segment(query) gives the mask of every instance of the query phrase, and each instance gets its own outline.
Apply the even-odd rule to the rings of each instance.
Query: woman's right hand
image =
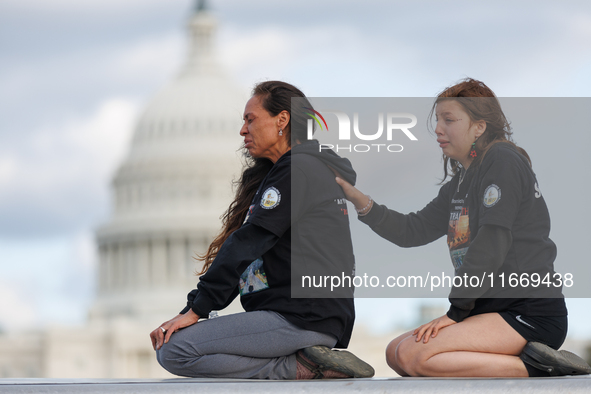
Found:
[[[182,315],[179,314],[174,318],[161,324],[158,328],[154,329],[150,334],[150,336],[153,348],[156,350],[160,349],[164,341],[166,330],[167,329],[163,327],[170,325],[172,321]]]
[[[343,190],[347,199],[352,202],[357,210],[360,210],[368,206],[370,201],[368,196],[364,194],[359,190],[343,179],[337,176],[335,179],[337,183]]]

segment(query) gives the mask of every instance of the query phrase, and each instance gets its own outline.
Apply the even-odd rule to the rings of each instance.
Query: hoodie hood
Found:
[[[338,172],[342,178],[354,186],[356,182],[356,173],[353,168],[351,163],[348,159],[338,156],[333,150],[325,149],[320,150],[319,142],[316,140],[309,140],[311,141],[306,141],[300,144],[293,144],[291,151],[291,155],[302,154],[307,154],[315,157],[321,161],[330,168]]]

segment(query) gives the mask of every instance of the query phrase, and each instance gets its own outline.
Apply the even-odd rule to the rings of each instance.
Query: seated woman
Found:
[[[239,132],[251,158],[239,181],[235,198],[225,215],[223,230],[210,246],[204,258],[205,264],[197,288],[189,293],[187,305],[178,316],[164,323],[150,334],[159,363],[172,374],[191,377],[284,379],[371,377],[374,372],[372,368],[349,352],[330,350],[334,347],[347,347],[354,322],[353,298],[291,298],[291,265],[317,264],[327,256],[344,271],[353,271],[354,263],[348,216],[344,216],[338,204],[345,199],[341,188],[333,182],[334,176],[328,165],[338,170],[350,182],[355,182],[355,174],[348,160],[324,151],[320,153],[316,141],[305,141],[306,120],[302,114],[291,112],[291,97],[305,98],[304,94],[292,85],[277,80],[257,84],[244,110],[244,124]],[[239,294],[246,312],[199,321],[213,310],[222,310]],[[335,228],[341,229],[335,234],[342,248],[328,252],[323,243],[313,241],[318,232],[329,231]],[[299,186],[292,190],[292,181]],[[317,192],[320,184],[323,189],[322,193]]]
[[[361,221],[369,225],[377,234],[402,247],[421,246],[446,235],[456,276],[509,273],[526,272],[553,275],[556,246],[549,238],[550,218],[527,153],[512,142],[510,126],[495,95],[483,82],[467,79],[439,93],[432,110],[436,120],[435,133],[444,158],[444,181],[451,170],[451,180],[442,186],[437,197],[418,213],[405,215],[377,204],[343,179],[337,177],[337,182],[357,209]],[[402,376],[520,377],[577,374],[589,374],[591,370],[583,360],[569,352],[556,350],[562,345],[567,333],[567,311],[561,289],[553,287],[542,292],[532,288],[510,293],[486,282],[489,287],[467,290],[453,286],[450,296],[451,305],[447,314],[398,337],[387,346],[386,355],[389,366]]]

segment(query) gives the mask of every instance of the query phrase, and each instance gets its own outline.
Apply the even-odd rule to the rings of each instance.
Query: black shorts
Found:
[[[503,319],[525,339],[529,342],[540,342],[558,350],[566,338],[568,326],[567,320],[567,316],[527,316],[510,311],[498,312]]]

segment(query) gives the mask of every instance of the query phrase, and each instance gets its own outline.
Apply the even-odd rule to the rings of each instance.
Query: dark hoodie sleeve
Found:
[[[207,272],[201,277],[196,289],[188,295],[188,305],[199,317],[207,317],[212,310],[220,310],[229,305],[238,293],[238,285],[240,276],[250,264],[274,246],[279,237],[268,230],[251,223],[247,223],[229,236],[220,249],[217,256]],[[185,307],[184,312],[189,310]]]
[[[179,314],[183,314],[187,312],[188,312],[189,309],[191,309],[192,303],[196,296],[198,292],[198,290],[197,289],[193,289],[192,291],[188,293],[187,298],[187,303],[185,307],[179,312]]]
[[[449,218],[449,189],[453,186],[453,182],[449,182],[441,187],[438,196],[434,199],[424,208],[416,213],[404,214],[398,212],[387,208],[386,206],[375,203],[370,211],[367,215],[358,217],[360,221],[370,226],[372,230],[385,239],[401,247],[411,247],[425,245],[439,238],[447,233]]]
[[[191,309],[193,302],[196,297],[198,293],[198,289],[193,289],[187,296],[187,304],[184,309],[180,311],[179,314],[183,314],[187,312]],[[227,301],[225,305],[218,309],[218,310],[222,310],[229,306],[232,301],[238,296],[239,292],[239,288],[237,285],[234,291],[230,296]]]
[[[490,273],[496,274],[502,265],[511,246],[512,242],[512,235],[510,230],[503,227],[491,225],[484,225],[479,230],[477,235],[471,243],[465,256],[464,257],[462,266],[456,271],[455,275],[462,277],[465,275],[468,277],[476,276],[481,279],[483,272],[486,276]],[[450,308],[447,313],[448,317],[457,322],[460,322],[466,318],[474,307],[477,299],[487,292],[490,288],[490,281],[484,280],[481,287],[453,287],[449,297],[451,304]]]

